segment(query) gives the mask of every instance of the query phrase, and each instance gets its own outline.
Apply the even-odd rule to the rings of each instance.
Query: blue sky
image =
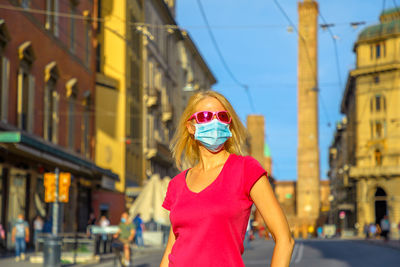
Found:
[[[231,70],[240,82],[249,85],[256,112],[265,116],[267,140],[270,146],[273,159],[274,176],[279,180],[295,180],[297,176],[296,168],[297,142],[297,46],[298,38],[295,32],[286,31],[289,24],[272,0],[201,0],[209,22],[224,57]],[[320,0],[319,9],[326,22],[336,24],[331,29],[334,35],[338,36],[337,42],[341,82],[338,75],[333,43],[329,32],[320,29],[318,33],[318,75],[320,92],[319,103],[319,123],[321,178],[326,179],[328,168],[328,149],[333,137],[335,122],[342,118],[339,109],[342,95],[349,70],[354,68],[355,58],[353,47],[359,32],[367,26],[377,23],[384,4],[386,9],[394,7],[397,1],[365,0]],[[213,88],[227,97],[245,124],[247,115],[253,113],[244,90],[234,82],[224,68],[212,43],[201,15],[197,0],[177,0],[177,21],[180,26],[188,31],[219,82]],[[297,25],[297,0],[280,0],[279,2],[293,22]],[[363,21],[367,24],[355,29],[350,26],[350,22]],[[319,24],[323,22],[319,17]]]

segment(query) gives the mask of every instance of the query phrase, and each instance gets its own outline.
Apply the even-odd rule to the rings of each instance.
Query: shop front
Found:
[[[99,167],[91,161],[61,147],[22,132],[0,132],[0,222],[6,230],[6,240],[5,244],[8,249],[12,248],[11,237],[11,229],[19,213],[23,214],[32,229],[34,219],[38,214],[44,219],[46,223],[51,224],[51,204],[44,202],[44,192],[43,177],[45,172],[54,172],[57,167],[62,172],[70,172],[72,179],[69,194],[69,202],[61,204],[61,212],[64,216],[60,231],[65,232],[85,232],[92,209],[92,193],[102,187],[101,182],[104,177],[112,181],[118,181],[118,175],[108,170]],[[109,186],[107,190],[116,190]]]

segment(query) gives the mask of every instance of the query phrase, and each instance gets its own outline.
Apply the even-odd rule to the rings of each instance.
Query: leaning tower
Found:
[[[318,115],[318,99],[317,66],[317,31],[318,3],[313,0],[305,0],[298,3],[298,7],[299,23],[298,28],[299,32],[298,47],[298,143],[297,166],[297,214],[300,230],[305,237],[308,226],[314,226],[320,210],[320,181],[319,158]]]

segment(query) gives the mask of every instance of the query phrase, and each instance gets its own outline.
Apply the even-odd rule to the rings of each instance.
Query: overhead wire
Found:
[[[329,25],[322,14],[321,10],[319,8],[318,13],[319,15],[325,24],[326,25],[328,25],[327,28],[332,40],[334,48],[334,51],[336,62],[337,73],[339,85],[342,86],[342,80],[341,75],[339,58],[338,51],[337,43],[337,39],[333,33],[330,26]]]
[[[298,36],[301,41],[303,42],[306,55],[308,62],[311,68],[312,64],[311,60],[307,46],[306,41],[302,35],[298,30],[296,26],[291,19],[287,13],[279,3],[277,0],[273,0],[273,1],[283,15],[294,30]],[[323,99],[321,93],[319,93],[319,88],[314,88],[314,89],[318,95],[321,101],[322,107],[323,110],[327,120],[328,121],[327,126],[330,127],[331,123],[328,112],[327,110]],[[318,81],[317,73],[313,70],[314,81],[313,82],[318,86],[317,80]]]
[[[43,10],[38,8],[25,7],[17,6],[12,5],[0,4],[0,9],[26,12],[47,15],[85,20],[89,18],[86,16],[65,12]],[[263,28],[285,28],[289,25],[271,24],[254,24],[252,25],[209,25],[210,28],[215,29],[236,29],[245,28],[249,29],[254,28],[254,29]],[[133,22],[127,21],[120,17],[113,14],[111,16],[128,25],[135,26],[141,26],[157,28],[174,29],[182,29],[180,26],[172,24],[154,24],[139,22]],[[360,23],[366,24],[366,21],[353,21],[351,22],[335,22],[335,25],[344,26],[349,26]],[[209,27],[206,25],[186,25],[185,28],[202,29],[206,29]],[[104,18],[98,18],[90,17],[90,20],[97,22],[105,22],[108,20]],[[62,5],[65,2],[61,1]]]
[[[249,89],[248,85],[241,83],[236,77],[231,70],[226,61],[221,51],[214,35],[210,27],[210,25],[204,10],[201,0],[197,0],[198,5],[203,19],[207,27],[208,31],[209,34],[215,49],[226,71],[234,82],[244,89],[248,97],[248,100],[250,104],[252,111],[255,112],[255,108]]]

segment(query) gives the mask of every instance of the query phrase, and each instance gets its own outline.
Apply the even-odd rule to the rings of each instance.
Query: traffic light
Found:
[[[68,202],[69,200],[69,189],[71,182],[71,174],[69,173],[60,173],[59,176],[59,201],[62,202]]]
[[[56,190],[55,179],[55,174],[53,173],[45,173],[44,176],[45,195],[45,202],[55,202],[55,194]]]

